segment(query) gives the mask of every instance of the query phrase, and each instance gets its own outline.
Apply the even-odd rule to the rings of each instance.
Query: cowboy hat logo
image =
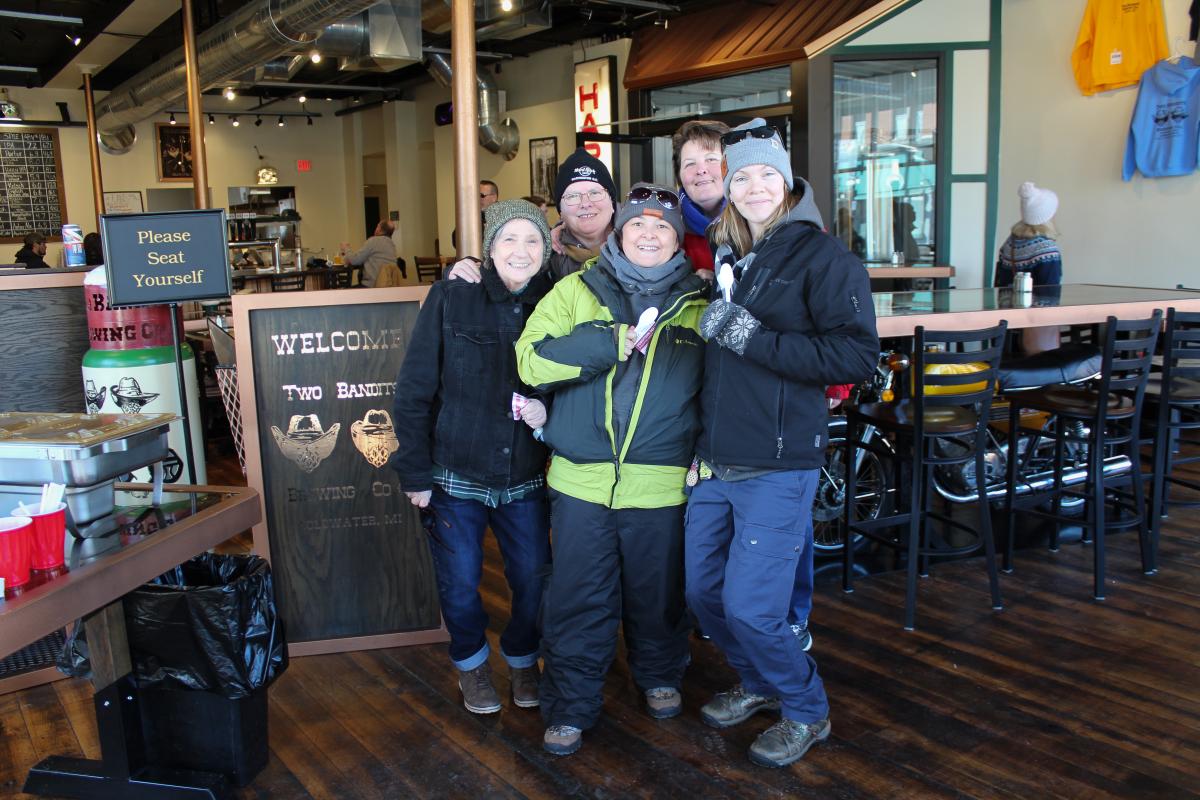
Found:
[[[122,377],[117,385],[109,387],[112,396],[122,412],[129,414],[139,413],[142,408],[158,397],[160,393],[144,393],[136,377]]]
[[[286,434],[275,426],[271,427],[272,434],[282,454],[308,474],[313,472],[333,451],[340,428],[340,423],[333,424],[328,431],[324,431],[316,414],[291,416]]]
[[[398,441],[395,435],[390,414],[384,409],[371,409],[366,412],[363,418],[352,423],[351,428],[352,441],[364,458],[376,468],[382,467],[387,461],[391,454],[398,449]]]
[[[87,413],[92,414],[98,413],[104,404],[107,388],[102,385],[98,390],[93,379],[87,379],[85,383],[85,391],[84,389]]]

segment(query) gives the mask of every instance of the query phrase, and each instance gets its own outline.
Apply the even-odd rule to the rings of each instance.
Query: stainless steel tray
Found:
[[[70,487],[91,486],[165,459],[169,453],[167,436],[170,423],[179,417],[173,414],[52,414],[8,412],[0,414],[0,485],[38,485],[50,482],[62,483]]]

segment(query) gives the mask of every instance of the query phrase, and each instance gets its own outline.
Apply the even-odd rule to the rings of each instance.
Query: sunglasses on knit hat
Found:
[[[759,139],[769,139],[773,137],[779,136],[779,131],[773,126],[767,125],[744,129],[738,129],[730,131],[721,136],[721,143],[726,147],[743,141],[748,137]]]
[[[666,209],[675,209],[681,204],[677,194],[669,190],[657,187],[640,186],[631,189],[628,195],[628,203],[636,205],[655,199]]]

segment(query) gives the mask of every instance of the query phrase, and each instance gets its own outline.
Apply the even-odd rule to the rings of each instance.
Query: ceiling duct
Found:
[[[500,0],[478,0],[476,8],[476,42],[494,39],[513,40],[549,30],[552,25],[551,8],[549,2],[533,2],[508,11],[504,11]]]
[[[228,81],[284,54],[311,46],[317,35],[330,24],[363,11],[374,4],[375,0],[256,0],[198,36],[196,49],[200,84],[202,89]],[[96,122],[102,143],[113,152],[125,152],[134,140],[132,125],[181,102],[187,93],[183,47],[121,84],[96,105]]]
[[[330,53],[339,57],[339,70],[389,72],[418,62],[423,58],[422,47],[421,11],[418,4],[399,0],[380,2],[353,18],[327,27],[318,40],[317,46],[324,54],[328,48]]]
[[[476,78],[478,93],[478,137],[480,145],[489,151],[503,156],[507,160],[514,159],[519,149],[520,135],[517,123],[510,118],[501,119],[501,111],[499,105],[499,92],[490,73],[477,67]],[[448,58],[444,54],[428,54],[426,64],[431,74],[442,86],[451,87],[453,71]]]

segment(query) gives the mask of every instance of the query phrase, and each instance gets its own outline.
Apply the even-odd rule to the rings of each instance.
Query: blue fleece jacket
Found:
[[[1145,72],[1140,80],[1138,96],[1131,121],[1122,174],[1123,180],[1130,181],[1136,168],[1147,177],[1159,177],[1185,175],[1195,171],[1200,143],[1200,67],[1189,57],[1181,57],[1176,64],[1164,59]]]

